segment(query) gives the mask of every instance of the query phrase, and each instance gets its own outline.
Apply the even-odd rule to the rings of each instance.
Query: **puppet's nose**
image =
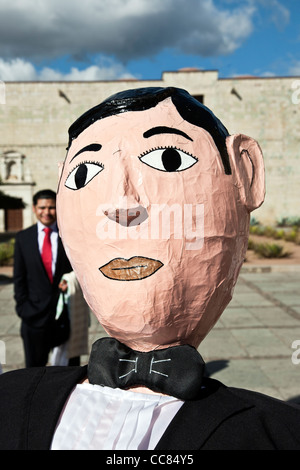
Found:
[[[146,208],[148,205],[148,199],[145,194],[143,183],[140,171],[133,162],[129,159],[126,154],[122,155],[120,154],[117,168],[110,175],[110,179],[111,183],[108,198],[108,203],[103,212],[108,218],[125,227],[137,226],[143,223],[148,217],[148,213]]]
[[[135,207],[122,209],[123,208],[113,209],[108,209],[104,211],[104,214],[110,219],[123,226],[127,226],[127,227],[139,225],[145,220],[146,220],[148,216],[147,209],[140,205]]]

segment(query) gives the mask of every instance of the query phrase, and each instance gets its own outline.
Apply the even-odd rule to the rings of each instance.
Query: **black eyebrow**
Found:
[[[102,145],[101,144],[93,143],[95,144],[91,144],[85,147],[80,150],[74,155],[70,161],[70,162],[76,157],[80,154],[87,151],[91,151],[95,152],[100,150],[102,147]]]
[[[164,126],[158,126],[153,128],[148,130],[149,131],[144,132],[143,136],[144,138],[148,138],[154,135],[158,134],[167,133],[171,133],[180,135],[186,138],[191,141],[193,141],[194,140],[190,137],[184,132],[178,129]]]

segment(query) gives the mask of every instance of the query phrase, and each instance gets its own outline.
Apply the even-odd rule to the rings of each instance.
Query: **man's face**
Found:
[[[40,222],[46,226],[49,226],[53,224],[56,220],[56,201],[53,199],[38,199],[37,204],[33,206],[33,213],[34,211],[36,217]]]
[[[170,100],[167,99],[150,110],[124,113],[97,121],[80,134],[72,143],[62,172],[57,201],[59,229],[67,252],[90,307],[108,333],[135,349],[146,350],[184,343],[198,345],[215,323],[229,301],[247,245],[248,224],[249,216],[243,206],[238,204],[238,192],[230,176],[225,175],[220,155],[211,137],[206,131],[183,120]]]

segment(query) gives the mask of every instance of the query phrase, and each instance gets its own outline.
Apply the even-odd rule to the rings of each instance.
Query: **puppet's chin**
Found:
[[[166,296],[164,301],[156,301],[156,296],[148,297],[148,308],[137,301],[124,298],[123,302],[111,303],[111,308],[108,315],[108,308],[104,311],[101,302],[95,304],[92,300],[89,306],[108,335],[115,338],[133,349],[140,351],[148,351],[183,344],[188,344],[197,348],[218,320],[232,297],[232,285],[224,282],[215,289],[206,293],[204,297],[195,293],[193,300],[189,296],[180,298],[177,303],[172,302],[173,295]],[[189,291],[187,285],[185,291]]]

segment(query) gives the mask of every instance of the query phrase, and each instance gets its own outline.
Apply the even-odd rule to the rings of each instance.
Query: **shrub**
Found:
[[[254,244],[254,250],[260,257],[265,258],[279,258],[288,257],[292,254],[290,252],[284,251],[284,247],[274,243],[275,244],[267,243],[264,243],[260,244]]]
[[[281,228],[276,228],[269,226],[251,225],[249,229],[249,234],[260,236],[265,236],[269,238],[279,239],[284,240],[298,244],[300,244],[300,230],[298,225],[292,225],[288,226],[286,222],[282,222],[280,225]],[[295,222],[295,219],[292,220]]]
[[[268,226],[266,226],[266,227],[262,229],[262,234],[265,236],[270,238],[274,238],[276,235],[276,229],[272,227]]]
[[[14,253],[14,239],[12,239],[6,242],[0,243],[0,265],[2,266],[11,264],[13,259]]]
[[[284,229],[278,229],[275,231],[274,238],[277,239],[285,239],[286,233]]]
[[[288,227],[295,226],[300,227],[300,217],[284,217],[279,221],[278,221],[277,225],[280,227]]]
[[[249,231],[250,234],[257,235],[264,235],[264,227],[263,227],[259,225],[254,225],[256,226],[250,226]]]
[[[255,246],[255,244],[253,240],[249,238],[248,241],[248,250],[254,250]]]
[[[287,241],[293,242],[295,243],[297,242],[298,234],[298,230],[296,229],[292,229],[292,230],[285,233],[284,239]]]
[[[259,221],[257,221],[255,217],[251,216],[250,221],[250,226],[255,226],[260,225]]]

